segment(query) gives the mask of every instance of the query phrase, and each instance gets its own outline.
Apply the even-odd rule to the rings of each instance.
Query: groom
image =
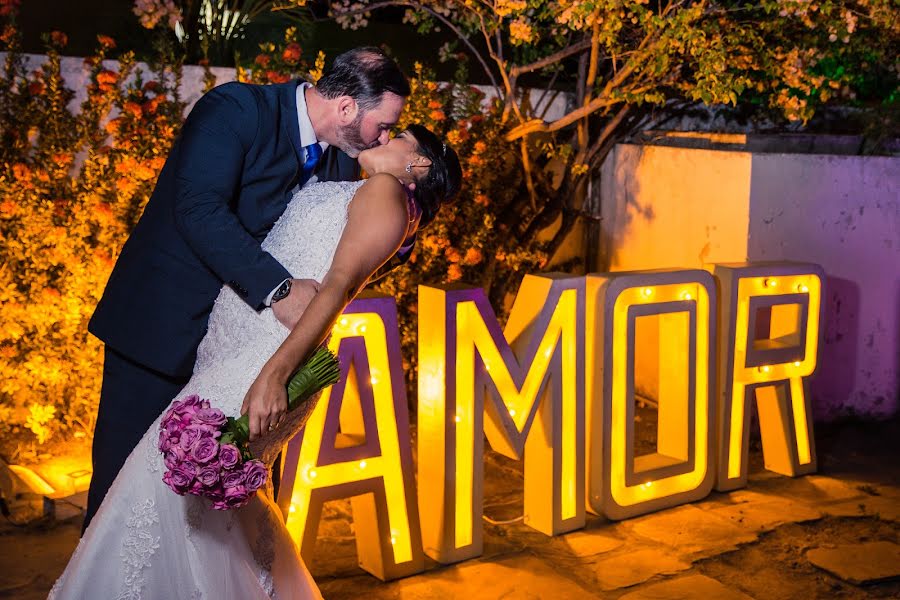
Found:
[[[256,311],[271,310],[286,327],[292,328],[316,291],[317,281],[296,279],[260,245],[296,190],[312,180],[325,181],[358,180],[360,173],[355,157],[366,148],[387,143],[390,129],[396,124],[411,88],[395,63],[376,48],[359,48],[340,54],[315,86],[301,82],[264,86],[230,83],[213,89],[196,103],[171,151],[142,216],[124,246],[89,325],[89,331],[105,343],[103,381],[93,443],[93,472],[84,524],[85,530],[125,460],[149,427],[189,379],[215,298],[226,283]]]

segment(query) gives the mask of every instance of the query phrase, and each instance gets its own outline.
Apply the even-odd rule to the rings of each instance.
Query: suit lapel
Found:
[[[299,125],[297,113],[296,88],[302,81],[298,79],[284,84],[279,84],[280,101],[282,108],[282,126],[285,128],[292,145],[298,162],[298,166],[302,167],[304,162],[300,137]]]

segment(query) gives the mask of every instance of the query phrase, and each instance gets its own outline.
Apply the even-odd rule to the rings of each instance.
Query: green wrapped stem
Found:
[[[288,404],[288,411],[292,411],[316,393],[328,386],[335,384],[340,378],[340,364],[335,354],[326,348],[322,347],[317,350],[310,359],[306,362],[296,371],[287,384]],[[246,444],[249,440],[249,415],[246,414],[236,419],[229,417],[223,434],[219,441],[223,444],[227,443]]]

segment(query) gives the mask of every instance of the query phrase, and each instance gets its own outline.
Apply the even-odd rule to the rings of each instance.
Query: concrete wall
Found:
[[[87,96],[86,90],[90,72],[84,65],[84,59],[79,57],[61,57],[61,71],[66,85],[76,93],[69,105],[70,111],[77,112]],[[526,89],[521,92],[528,95],[530,104],[535,107],[536,113],[549,120],[557,119],[566,114],[573,99],[573,94],[544,94],[543,90],[535,89]],[[194,65],[185,65],[182,82],[179,91],[182,99],[187,102],[186,114],[203,93],[204,85],[203,79],[204,71],[202,67]],[[236,80],[236,70],[232,68],[218,67],[210,67],[216,78],[216,86]],[[46,55],[24,54],[26,69],[33,71],[42,65],[47,59]],[[495,88],[489,86],[475,86],[485,93],[485,104],[497,95]],[[105,69],[118,70],[118,62],[110,60],[103,62]],[[151,73],[149,67],[144,63],[138,62],[135,68],[147,74]],[[0,63],[4,62],[7,54],[0,51]]]
[[[600,251],[612,271],[675,267],[701,267],[704,263],[779,260],[808,261],[822,265],[827,275],[819,366],[810,383],[815,417],[826,420],[853,413],[878,417],[897,415],[900,360],[900,158],[801,154],[770,154],[741,151],[634,145],[618,145],[604,164],[602,175],[603,240]],[[646,387],[651,391],[656,384],[651,380]]]

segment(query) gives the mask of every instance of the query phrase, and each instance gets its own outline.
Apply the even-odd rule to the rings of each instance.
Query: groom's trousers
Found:
[[[187,383],[189,378],[171,377],[134,362],[106,345],[103,372],[103,379],[92,450],[93,473],[88,494],[88,502],[82,532],[87,528],[126,459],[150,426]]]

